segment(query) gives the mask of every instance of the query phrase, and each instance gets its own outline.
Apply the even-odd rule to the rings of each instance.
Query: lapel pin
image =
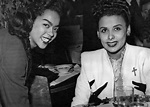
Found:
[[[134,66],[132,71],[136,77],[136,72],[137,70]]]

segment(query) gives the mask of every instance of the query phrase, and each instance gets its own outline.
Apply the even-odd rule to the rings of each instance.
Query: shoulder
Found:
[[[99,58],[103,56],[103,53],[104,55],[106,51],[103,49],[97,49],[99,50],[89,51],[83,52],[81,55],[81,60],[87,60],[85,61],[90,60],[94,60]]]
[[[1,29],[0,32],[0,41],[1,49],[4,51],[9,51],[9,50],[13,52],[12,50],[16,51],[17,50],[22,51],[24,49],[23,46],[22,42],[17,36],[13,36],[9,34],[7,29]]]
[[[3,28],[1,29],[0,30],[0,38],[1,42],[3,37],[4,39],[5,35],[9,34],[8,33],[8,30],[4,28]]]
[[[134,55],[144,57],[150,57],[150,49],[145,47],[136,46],[130,45],[128,45],[128,52]]]
[[[100,54],[104,53],[104,49],[97,49],[99,50],[90,51],[86,51],[81,54],[81,56],[85,57],[89,57],[90,56],[91,57],[96,55],[100,55]]]

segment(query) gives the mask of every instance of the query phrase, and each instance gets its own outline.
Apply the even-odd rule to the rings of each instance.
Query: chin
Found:
[[[109,53],[114,54],[118,52],[119,50],[120,49],[113,48],[111,49],[107,49],[107,50]]]
[[[109,51],[109,53],[114,54],[118,53],[118,51]]]
[[[46,45],[39,45],[38,47],[41,49],[44,49],[48,46]]]

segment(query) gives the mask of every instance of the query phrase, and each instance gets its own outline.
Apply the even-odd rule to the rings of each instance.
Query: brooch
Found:
[[[134,66],[132,71],[136,77],[136,72],[137,70]]]

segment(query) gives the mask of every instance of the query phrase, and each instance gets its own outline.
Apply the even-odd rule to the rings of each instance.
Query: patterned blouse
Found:
[[[123,87],[122,89],[123,84],[122,73],[121,71],[123,58],[124,57],[125,49],[124,49],[121,54],[121,57],[118,59],[117,60],[110,57],[110,61],[112,65],[114,74],[114,87],[115,87],[114,91],[115,95],[113,96],[118,96],[123,95],[124,91],[123,93]]]

